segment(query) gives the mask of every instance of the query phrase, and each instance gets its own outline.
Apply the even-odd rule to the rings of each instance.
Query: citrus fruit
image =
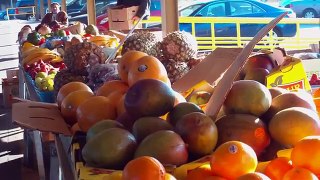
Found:
[[[289,158],[283,157],[279,157],[270,161],[266,167],[264,173],[273,180],[282,180],[283,176],[287,173],[286,172],[293,168],[292,163]]]
[[[131,66],[132,62],[133,62],[145,56],[149,56],[146,53],[138,51],[129,51],[123,55],[119,60],[118,65],[118,69],[119,75],[122,81],[127,82],[128,82],[128,73],[129,69]]]
[[[115,106],[111,103],[109,99],[103,96],[93,96],[88,99],[79,105],[79,106],[76,112],[78,122],[80,129],[84,131],[85,132],[92,126],[96,123],[102,120],[107,119],[112,119],[112,120],[116,119],[116,110]]]
[[[230,141],[221,145],[213,152],[210,163],[211,169],[214,174],[228,179],[234,179],[245,174],[254,172],[256,168],[258,163],[257,161],[257,157],[253,149],[248,145],[244,143],[237,141]]]
[[[105,83],[100,87],[96,90],[95,94],[98,96],[103,96],[108,97],[111,93],[116,92],[120,92],[124,94],[128,89],[129,88],[127,84],[123,81],[119,80],[112,80]]]
[[[249,173],[241,176],[236,179],[237,180],[271,180],[269,177],[264,174],[257,172],[252,172],[254,173]]]
[[[299,167],[294,167],[285,174],[282,180],[318,180],[317,176],[309,170]]]
[[[69,93],[79,90],[84,90],[92,92],[92,91],[89,86],[88,87],[85,83],[79,82],[70,82],[66,84],[61,87],[58,92],[57,97],[57,101],[58,107],[61,107],[61,104],[63,100]]]
[[[205,165],[204,165],[192,170],[187,173],[187,175],[186,180],[194,180],[198,179],[200,180],[208,178],[206,177],[214,176],[213,171],[212,173],[211,168],[209,164]]]
[[[135,179],[144,180],[165,180],[165,176],[166,172],[162,164],[156,159],[152,157],[148,156],[142,156],[129,161],[127,164],[124,168],[122,176],[123,180],[131,180]]]
[[[169,86],[171,86],[171,84],[167,74],[167,72],[163,64],[156,58],[152,56],[145,56],[133,62],[132,63],[129,70],[128,75],[128,82],[129,86],[131,86],[138,81],[144,79],[156,79],[162,81],[168,85]]]
[[[291,157],[292,163],[294,167],[300,167],[305,168],[310,170],[314,173],[316,174],[320,174],[320,136],[308,136],[297,142],[293,149],[292,148]]]
[[[72,125],[77,122],[76,113],[76,111],[79,105],[86,100],[94,95],[91,91],[83,90],[79,90],[70,93],[64,98],[61,104],[60,110],[63,117],[68,124]]]

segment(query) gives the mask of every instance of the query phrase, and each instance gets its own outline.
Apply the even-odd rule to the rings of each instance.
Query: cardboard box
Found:
[[[108,14],[109,24],[111,20],[112,21],[116,21],[114,22],[120,21],[124,22],[125,21],[131,20],[136,14],[138,10],[139,6],[134,6],[125,8],[114,6],[116,7],[109,7],[108,10]]]
[[[291,91],[299,89],[303,89],[310,92],[311,88],[308,79],[306,75],[304,67],[302,63],[302,60],[288,56],[287,55],[285,62],[279,66],[273,69],[273,70],[267,77],[266,84],[268,88],[275,87],[280,87]]]
[[[125,21],[109,21],[109,29],[112,30],[129,30],[133,28],[134,26],[134,21],[132,20],[127,20]],[[139,23],[136,28],[142,28],[142,25],[143,24]]]
[[[7,75],[7,78],[2,79],[2,83],[3,101],[3,106],[6,108],[10,108],[12,105],[13,101],[13,97],[19,97],[19,85],[18,70],[8,70],[6,71]]]

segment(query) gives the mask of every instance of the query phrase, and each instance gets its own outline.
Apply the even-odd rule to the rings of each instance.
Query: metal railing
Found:
[[[191,24],[191,31],[192,35],[196,37],[198,44],[198,49],[201,50],[210,49],[214,49],[218,47],[242,47],[250,41],[254,37],[241,37],[241,32],[240,25],[245,24],[266,24],[270,22],[273,18],[247,18],[213,17],[179,17],[179,23],[187,23]],[[318,44],[320,40],[320,33],[318,37],[301,37],[301,25],[319,25],[319,33],[320,31],[320,23],[319,19],[315,18],[286,18],[282,20],[277,24],[296,24],[296,35],[293,37],[273,37],[271,30],[268,36],[264,37],[256,47],[257,48],[268,48],[272,49],[277,46],[284,47],[287,49],[305,49],[310,48],[310,44]],[[215,24],[236,24],[236,37],[216,37],[214,29],[213,29]],[[210,24],[211,30],[211,37],[197,37],[195,25],[202,23]],[[143,23],[152,24],[157,24],[161,23],[161,17],[150,17],[150,20],[144,20]]]
[[[33,16],[34,18],[35,14],[35,6],[27,6],[23,7],[9,8],[6,9],[7,13],[8,20],[10,20],[10,16],[23,15],[27,15],[29,14]],[[15,13],[11,13],[8,11],[13,10],[14,12]],[[29,10],[27,9],[32,10],[29,12],[25,10]],[[21,11],[22,10],[24,11]]]

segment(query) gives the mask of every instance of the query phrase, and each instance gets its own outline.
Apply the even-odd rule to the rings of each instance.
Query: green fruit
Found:
[[[138,81],[129,88],[126,94],[124,102],[126,110],[129,114],[137,117],[154,116],[154,117],[161,116],[173,109],[175,101],[175,94],[171,87],[159,80],[153,79],[144,79]]]
[[[39,43],[41,39],[41,34],[37,32],[31,32],[33,33],[29,33],[27,37],[27,41],[33,44],[34,45],[39,45]]]
[[[99,31],[97,27],[94,25],[91,24],[89,25],[85,28],[85,32],[88,34],[95,35],[99,35]]]
[[[194,156],[194,158],[199,158],[203,156],[211,154],[216,146],[218,139],[218,131],[216,126],[212,119],[208,116],[202,113],[198,112],[194,112],[188,114],[184,116],[177,122],[175,130],[182,138],[187,145],[188,143],[188,150],[190,154]]]
[[[179,119],[180,119],[185,115],[193,112],[197,112],[204,113],[202,109],[197,105],[191,102],[181,102],[172,109],[169,113],[167,117],[167,121],[174,126],[175,126]]]
[[[184,164],[186,163],[188,159],[188,155],[187,146],[182,139],[179,134],[169,130],[162,130],[151,134],[146,137],[139,145],[135,153],[135,157],[148,156],[154,157],[155,158],[159,160],[162,164],[175,165],[180,166],[178,165]]]
[[[38,88],[42,87],[41,86],[41,85],[43,78],[41,77],[36,77],[35,79],[35,83]]]
[[[49,75],[45,72],[38,72],[35,77],[35,78],[39,77],[41,78],[45,78]]]
[[[158,117],[142,117],[135,121],[132,130],[133,135],[135,136],[138,142],[141,142],[144,138],[150,134],[151,134],[160,130],[173,130],[173,128],[171,124],[164,120]]]
[[[67,35],[65,31],[61,29],[57,31],[57,35],[60,37],[66,37]]]
[[[136,141],[133,135],[129,131],[119,128],[110,128],[98,134],[90,139],[85,145],[82,150],[82,156],[88,166],[94,167],[111,169],[115,169],[119,170],[124,168],[128,161],[132,160],[137,145]]]
[[[87,132],[86,137],[87,141],[88,141],[93,137],[103,131],[108,129],[117,127],[120,128],[124,128],[122,124],[114,120],[103,120],[101,121],[100,121],[95,124],[90,128],[89,129]]]

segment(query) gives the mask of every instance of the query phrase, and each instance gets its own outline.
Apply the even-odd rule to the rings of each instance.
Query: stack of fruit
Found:
[[[221,111],[217,119],[213,119],[205,114],[199,106],[190,102],[172,89],[170,81],[164,65],[156,58],[137,51],[129,51],[123,55],[118,64],[118,71],[120,79],[106,82],[94,92],[86,85],[80,82],[73,82],[65,84],[58,92],[57,101],[62,115],[74,131],[82,131],[87,133],[87,142],[82,150],[82,155],[87,166],[120,170],[116,172],[118,176],[127,179],[134,178],[165,179],[166,170],[162,167],[168,165],[177,167],[172,173],[171,179],[203,179],[208,178],[231,179],[247,179],[251,177],[267,179],[290,179],[300,173],[299,179],[306,179],[307,176],[316,179],[319,171],[318,157],[309,152],[310,147],[319,145],[320,139],[320,121],[317,112],[316,100],[308,93],[302,90],[292,92],[276,87],[269,89],[258,80],[241,80],[235,81],[222,106]],[[250,68],[255,69],[261,68],[249,60],[243,72],[247,76]],[[153,174],[152,171],[139,172],[139,169],[156,168],[160,173]],[[293,147],[291,155],[280,155],[283,150],[287,152]],[[315,155],[319,154],[318,150],[313,149]],[[270,64],[268,59],[263,65]],[[199,158],[202,160],[193,161]]]

